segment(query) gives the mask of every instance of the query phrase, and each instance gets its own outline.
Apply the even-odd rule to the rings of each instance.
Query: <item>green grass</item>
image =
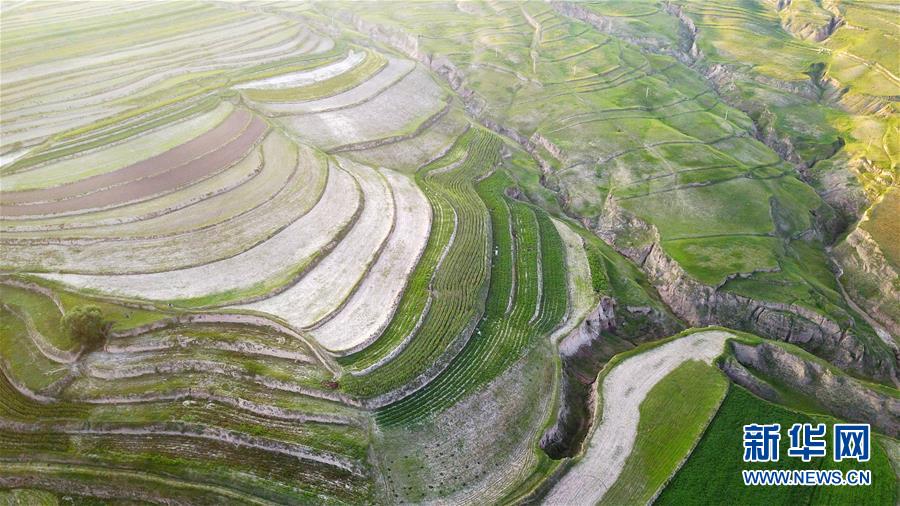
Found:
[[[715,413],[727,390],[728,382],[717,368],[698,361],[688,361],[676,368],[652,388],[640,406],[640,416],[635,443],[618,479],[609,489],[600,504],[620,505],[625,504],[646,504],[666,482],[689,453]]]
[[[37,330],[54,346],[62,350],[73,350],[79,345],[60,325],[61,312],[52,299],[37,292],[0,283],[0,302],[11,306],[17,311],[22,311],[30,316]]]
[[[732,386],[721,407],[691,456],[661,494],[655,504],[824,504],[883,505],[896,503],[895,476],[885,452],[874,437],[872,443],[872,458],[867,464],[853,461],[833,462],[831,452],[833,448],[829,441],[827,456],[805,463],[786,454],[789,443],[786,430],[794,423],[826,423],[830,439],[832,418],[796,412],[761,400],[740,387]],[[743,485],[740,472],[745,469],[871,469],[873,485],[856,487],[748,487]],[[777,463],[754,464],[742,462],[742,426],[750,423],[780,423],[782,428],[780,459]]]
[[[59,499],[56,494],[45,490],[18,488],[16,489],[0,490],[0,502],[8,506],[15,506],[19,505],[28,506],[54,506],[59,504]]]
[[[769,270],[778,269],[778,260],[776,254],[779,244],[777,239],[770,237],[739,236],[719,237],[675,240],[662,243],[665,251],[692,275],[702,282],[714,286],[724,282],[727,276],[737,273],[750,273],[756,270]]]
[[[427,304],[427,298],[431,293],[431,305],[415,336],[392,360],[363,376],[345,375],[341,381],[342,389],[360,396],[373,396],[400,387],[421,373],[435,361],[447,347],[463,334],[481,312],[481,299],[487,290],[488,254],[490,243],[487,226],[488,213],[474,186],[473,180],[489,171],[499,163],[500,139],[483,129],[471,129],[467,135],[471,142],[461,144],[467,149],[467,155],[460,166],[450,171],[439,170],[454,159],[436,163],[423,169],[417,180],[442,222],[456,218],[457,226],[453,242],[435,273],[427,284],[421,277],[418,285],[409,287],[408,291],[422,287],[424,292],[412,291],[409,307],[404,301],[399,314],[404,315],[397,325],[392,324],[375,343],[377,354],[365,353],[367,362],[392,350],[406,338],[416,325],[421,315],[418,306]],[[427,275],[418,271],[415,277]]]
[[[49,386],[55,381],[63,377],[68,371],[66,366],[56,363],[47,358],[36,348],[29,335],[24,322],[14,313],[0,306],[0,358],[3,362],[3,368],[27,388],[38,391]]]
[[[557,231],[545,212],[506,197],[503,191],[513,183],[506,174],[498,171],[478,184],[478,193],[485,202],[491,215],[494,250],[490,287],[484,316],[463,350],[435,380],[414,394],[377,412],[376,419],[381,425],[414,424],[451,405],[467,394],[490,381],[519,359],[533,342],[550,331],[564,316],[567,300],[562,243]]]

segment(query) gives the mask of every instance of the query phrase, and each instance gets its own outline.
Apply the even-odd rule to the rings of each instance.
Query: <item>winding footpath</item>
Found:
[[[605,378],[602,385],[602,418],[591,435],[588,445],[581,458],[547,494],[544,503],[550,505],[593,505],[598,503],[607,491],[616,481],[633,447],[637,433],[640,405],[648,393],[657,383],[687,360],[699,360],[710,363],[723,352],[725,340],[733,336],[729,333],[721,331],[702,331],[674,340],[622,361]]]

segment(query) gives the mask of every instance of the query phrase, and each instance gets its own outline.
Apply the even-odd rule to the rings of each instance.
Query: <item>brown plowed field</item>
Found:
[[[174,164],[168,160],[157,157],[157,165],[153,168],[148,168],[143,171],[152,175],[138,179],[130,178],[114,186],[109,186],[109,180],[97,191],[61,200],[30,205],[6,205],[5,199],[0,208],[0,215],[9,217],[18,216],[57,214],[89,209],[102,208],[134,201],[172,190],[201,179],[230,165],[241,158],[262,135],[266,130],[267,124],[255,116],[242,133],[217,149],[186,163]]]
[[[0,200],[4,206],[46,202],[70,198],[158,173],[168,168],[180,166],[221,146],[225,141],[235,138],[246,128],[250,120],[250,113],[245,110],[235,110],[217,127],[189,141],[163,153],[141,161],[115,171],[90,177],[74,182],[49,188],[0,193]]]

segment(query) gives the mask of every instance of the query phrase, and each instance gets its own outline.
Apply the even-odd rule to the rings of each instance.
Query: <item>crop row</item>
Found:
[[[338,362],[350,371],[357,371],[368,368],[386,356],[404,340],[414,328],[428,305],[427,300],[431,297],[430,286],[435,270],[455,241],[458,218],[452,204],[434,189],[434,181],[426,182],[425,175],[434,169],[456,163],[461,163],[467,155],[466,146],[471,140],[474,133],[470,133],[457,140],[452,149],[440,159],[425,167],[416,174],[416,182],[424,191],[432,208],[433,219],[425,252],[411,275],[394,317],[379,337],[367,347],[357,352],[338,358]]]
[[[432,301],[428,313],[415,335],[393,360],[365,376],[346,378],[342,383],[346,390],[361,396],[373,396],[398,388],[424,372],[454,341],[467,338],[473,323],[479,318],[489,272],[488,257],[490,250],[490,225],[484,204],[475,191],[474,180],[493,169],[499,161],[499,139],[483,130],[473,129],[465,138],[469,139],[466,156],[457,167],[443,172],[437,163],[424,169],[417,179],[434,207],[435,223],[455,223],[452,243],[443,258],[436,258],[435,248],[441,249],[442,243],[431,242],[424,269],[417,269],[416,282],[411,284],[399,314],[404,317],[399,325],[392,325],[376,343],[385,352],[404,339],[419,316],[417,308],[424,307],[430,295]],[[441,262],[430,281],[423,280],[433,261]]]
[[[350,502],[359,501],[369,493],[366,477],[336,467],[302,460],[293,456],[245,446],[236,450],[231,443],[178,435],[172,436],[67,434],[52,432],[14,432],[0,429],[0,461],[38,465],[56,462],[68,463],[76,470],[81,464],[102,468],[104,473],[114,474],[118,471],[140,469],[141,474],[170,477],[190,484],[211,485],[241,492],[249,496],[283,503],[308,502],[321,493]],[[170,494],[165,488],[156,491],[162,498]],[[133,490],[135,485],[129,484],[124,490]],[[43,472],[33,477],[39,480]],[[0,470],[7,464],[0,463]]]
[[[486,312],[465,348],[435,380],[415,393],[377,412],[376,419],[381,425],[413,424],[452,405],[463,397],[492,380],[520,358],[536,338],[546,335],[561,321],[566,312],[567,290],[565,270],[564,247],[555,226],[544,211],[506,197],[504,191],[513,181],[503,172],[497,172],[478,184],[479,193],[490,211],[495,249]],[[512,304],[509,303],[510,291],[514,292]]]

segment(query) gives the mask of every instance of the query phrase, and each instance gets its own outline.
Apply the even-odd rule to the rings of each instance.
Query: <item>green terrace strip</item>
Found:
[[[436,379],[412,395],[378,411],[375,418],[380,425],[414,424],[452,405],[461,398],[487,383],[519,359],[535,340],[548,334],[564,317],[567,298],[564,253],[562,242],[548,215],[543,211],[506,197],[503,191],[513,183],[505,172],[498,171],[478,184],[478,191],[490,211],[495,249],[492,262],[490,286],[485,314],[464,349]]]
[[[720,371],[713,366],[697,361],[687,361],[678,367],[651,389],[640,406],[640,419],[634,446],[617,480],[604,495],[601,504],[609,505],[626,504],[648,504],[689,454],[722,401],[728,389],[728,382]]]
[[[427,311],[431,294],[430,285],[436,274],[436,269],[449,248],[453,247],[458,218],[453,206],[442,193],[435,190],[435,184],[428,172],[438,167],[444,167],[452,163],[461,163],[467,154],[466,150],[467,142],[473,138],[474,133],[468,133],[458,139],[449,152],[443,157],[416,173],[416,181],[427,197],[432,207],[433,220],[425,252],[411,275],[397,310],[386,329],[375,342],[357,352],[336,358],[339,363],[350,371],[356,373],[371,367],[383,359],[407,337]]]
[[[336,76],[304,86],[283,88],[265,89],[250,89],[242,90],[242,94],[248,99],[263,102],[300,102],[333,96],[351,89],[370,79],[387,65],[387,59],[380,53],[372,51],[366,51],[366,56],[363,62],[355,66],[351,69]]]
[[[698,497],[714,498],[724,504],[831,504],[877,505],[897,504],[896,478],[890,462],[877,436],[873,432],[870,462],[860,463],[850,460],[835,463],[832,457],[833,445],[827,444],[827,455],[805,463],[800,459],[788,457],[789,438],[783,433],[780,443],[780,460],[775,463],[757,464],[743,463],[742,425],[756,423],[781,423],[782,433],[794,423],[826,423],[829,435],[836,420],[829,417],[793,411],[757,398],[742,388],[732,384],[724,401],[697,446],[683,466],[660,495],[655,504],[672,505],[689,503]],[[816,469],[868,469],[872,471],[872,486],[822,486],[818,487],[744,486],[741,476],[742,469],[788,469],[793,470]]]
[[[409,323],[417,321],[420,313],[415,312],[418,306],[427,304],[428,309],[422,324],[411,330],[415,333],[402,350],[388,362],[364,376],[346,376],[341,379],[341,386],[347,392],[363,397],[372,397],[400,387],[425,371],[454,341],[465,338],[464,333],[471,332],[471,324],[479,318],[488,279],[490,246],[488,214],[483,202],[475,190],[473,181],[493,169],[499,162],[500,139],[485,130],[472,128],[466,135],[470,140],[466,156],[458,166],[432,164],[417,178],[427,198],[433,203],[435,222],[447,222],[447,209],[454,214],[455,229],[452,240],[430,282],[408,287],[400,314],[407,317],[389,328],[373,345],[382,350],[392,349],[403,342],[408,334]],[[419,300],[407,299],[411,294]],[[366,359],[371,360],[373,356],[367,354]],[[417,268],[416,277],[422,275]]]
[[[34,291],[6,284],[0,284],[0,303],[15,314],[19,314],[22,319],[28,318],[32,321],[36,331],[49,341],[55,348],[67,351],[77,349],[78,343],[62,329],[60,322],[62,315],[59,308],[51,297]]]

